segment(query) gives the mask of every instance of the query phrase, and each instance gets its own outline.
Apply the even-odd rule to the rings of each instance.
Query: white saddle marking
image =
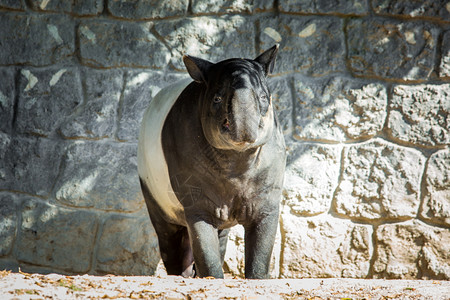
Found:
[[[140,130],[138,145],[138,173],[149,189],[151,194],[169,219],[168,221],[178,223],[182,220],[177,220],[177,215],[183,214],[183,207],[174,193],[171,184],[167,165],[162,147],[161,136],[164,123],[170,110],[182,92],[192,81],[192,79],[185,79],[164,88],[152,99],[144,115]]]

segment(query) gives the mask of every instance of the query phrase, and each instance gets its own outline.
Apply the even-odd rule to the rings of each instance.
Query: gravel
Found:
[[[249,280],[233,278],[223,279],[206,278],[202,279],[184,278],[176,276],[94,276],[90,275],[74,276],[68,276],[56,274],[40,275],[42,274],[14,273],[7,271],[0,271],[0,299],[450,299],[450,281],[412,280],[332,279],[285,279]]]

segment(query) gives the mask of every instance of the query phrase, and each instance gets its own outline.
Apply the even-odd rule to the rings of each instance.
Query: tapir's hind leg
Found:
[[[181,275],[184,277],[195,277],[194,260],[192,249],[190,244],[189,235],[186,227],[183,228],[182,245],[182,258],[183,256],[182,265],[182,271]]]
[[[166,222],[162,216],[162,212],[159,208],[155,200],[142,180],[140,180],[142,190],[147,206],[151,221],[158,237],[160,253],[168,275],[182,275],[186,277],[194,277],[193,262],[194,260],[186,227],[173,224]]]

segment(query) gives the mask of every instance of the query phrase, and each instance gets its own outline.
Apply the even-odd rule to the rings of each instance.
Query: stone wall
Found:
[[[150,223],[139,187],[136,166],[137,133],[143,111],[154,95],[164,86],[186,76],[181,58],[186,53],[215,61],[231,57],[254,57],[275,43],[281,44],[276,73],[270,80],[276,108],[284,129],[289,154],[279,233],[273,257],[273,277],[419,278],[450,279],[450,4],[443,0],[408,1],[404,0],[279,0],[203,1],[189,0],[76,0],[0,0],[0,269],[21,267],[23,271],[104,274],[154,274],[159,258],[155,233]],[[237,226],[230,237],[225,269],[237,276],[243,272],[243,231]]]

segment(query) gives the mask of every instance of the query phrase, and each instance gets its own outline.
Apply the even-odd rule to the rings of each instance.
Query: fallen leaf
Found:
[[[35,281],[35,284],[41,287],[45,287],[45,283],[44,285],[43,283],[39,281]]]
[[[16,289],[14,292],[15,294],[20,295],[28,294],[29,295],[37,295],[40,293],[36,290],[32,289]]]
[[[12,271],[2,270],[4,271],[0,271],[0,278],[4,277],[10,274],[11,272]]]
[[[30,273],[26,273],[21,271],[20,266],[19,268],[19,274],[23,275],[25,278],[25,279],[29,279],[31,276],[31,274]]]

